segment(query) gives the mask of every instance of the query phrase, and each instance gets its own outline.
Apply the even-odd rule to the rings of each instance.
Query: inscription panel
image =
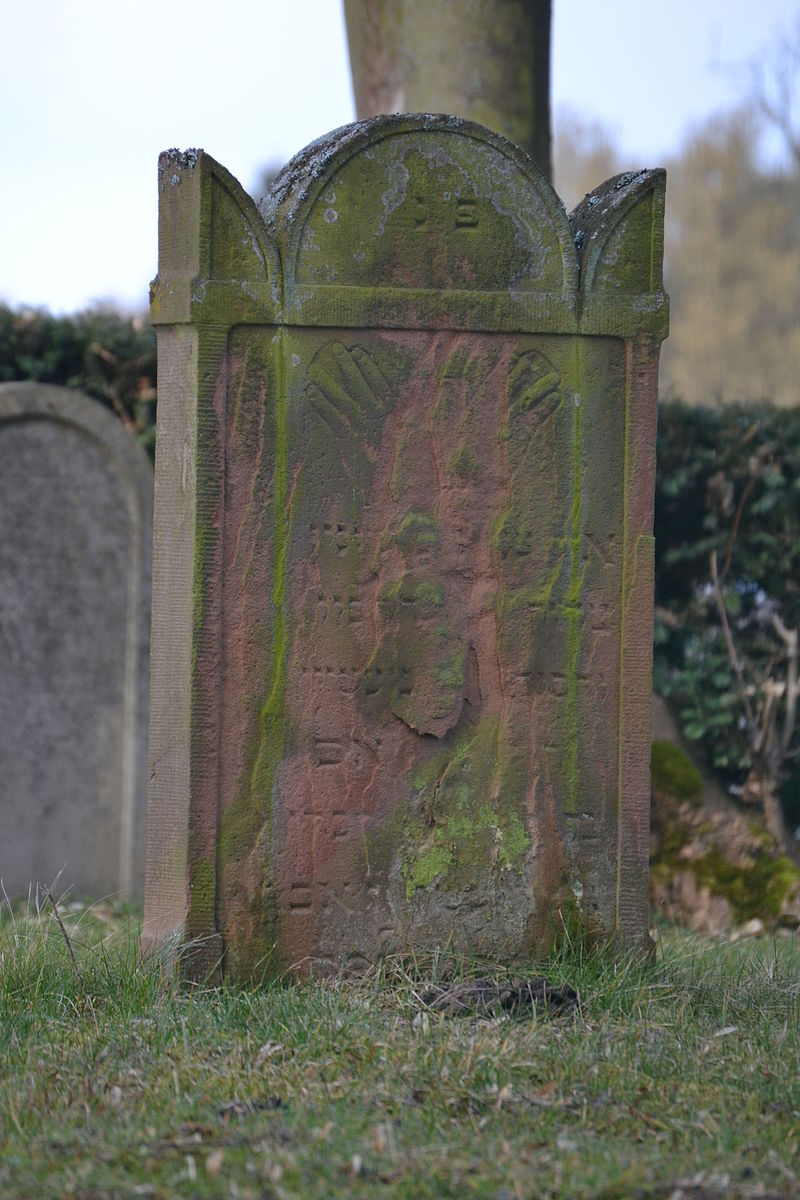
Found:
[[[253,430],[229,401],[229,461],[235,462],[240,439],[258,439],[266,459],[251,471],[277,496],[278,457],[286,455],[284,533],[277,510],[268,510],[250,530],[236,522],[236,490],[228,490],[226,606],[261,591],[261,623],[225,650],[233,698],[253,679],[245,649],[274,634],[276,589],[269,578],[285,535],[285,664],[262,657],[264,676],[285,672],[284,752],[271,770],[267,797],[257,755],[269,728],[267,695],[256,728],[240,731],[240,776],[228,780],[223,806],[261,805],[270,811],[278,933],[291,959],[317,952],[339,959],[357,933],[342,913],[367,912],[373,930],[444,920],[422,885],[430,863],[439,865],[455,902],[466,893],[465,921],[476,944],[490,929],[493,890],[519,891],[519,913],[527,911],[536,845],[556,826],[563,837],[592,846],[613,819],[616,804],[613,754],[586,782],[577,746],[577,729],[593,722],[603,727],[589,742],[592,755],[616,744],[610,727],[617,702],[619,543],[614,540],[621,481],[607,471],[593,474],[581,438],[610,420],[591,396],[581,399],[575,339],[411,333],[349,335],[297,330],[274,349],[265,333],[249,334],[249,349],[238,346],[235,371],[270,372],[256,363],[280,353],[291,382],[283,449],[277,422],[272,439]],[[242,704],[232,699],[222,729],[229,739]],[[564,752],[566,728],[576,739],[575,752]],[[232,399],[243,394],[241,379],[228,390]],[[247,855],[235,867],[239,883]]]

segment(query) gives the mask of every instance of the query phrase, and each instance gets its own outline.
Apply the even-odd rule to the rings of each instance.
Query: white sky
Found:
[[[205,148],[251,189],[264,163],[281,163],[315,137],[354,118],[340,0],[141,0],[125,5],[109,0],[4,0],[0,16],[0,107],[2,128],[3,185],[0,191],[0,300],[70,311],[108,297],[136,310],[145,308],[148,282],[156,271],[156,166],[159,150],[172,146]],[[792,28],[800,10],[800,0],[554,0],[553,110],[567,104],[608,126],[625,156],[654,167],[675,151],[691,125],[745,97],[751,82],[747,66]]]

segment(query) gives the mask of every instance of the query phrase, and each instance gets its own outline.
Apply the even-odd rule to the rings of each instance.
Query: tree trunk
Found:
[[[356,107],[359,119],[387,112],[431,112],[450,113],[477,121],[500,133],[527,150],[550,179],[551,173],[550,82],[551,0],[344,0]]]

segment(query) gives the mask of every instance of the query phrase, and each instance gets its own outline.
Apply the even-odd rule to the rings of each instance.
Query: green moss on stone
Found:
[[[415,597],[419,610],[425,615],[429,615],[444,605],[444,590],[443,585],[424,580],[416,588]]]
[[[465,648],[460,644],[453,652],[437,673],[437,680],[442,687],[453,689],[461,688],[464,683],[464,670]]]
[[[680,862],[680,851],[691,841],[692,831],[679,821],[666,821],[661,831],[659,858],[675,868]]]
[[[214,861],[204,860],[195,861],[192,865],[189,898],[189,909],[187,917],[187,929],[190,935],[202,935],[215,927],[216,871]]]
[[[458,346],[437,371],[439,383],[444,383],[451,380],[457,380],[472,381],[476,378],[478,366],[477,362],[471,355],[466,346]]]
[[[501,589],[495,595],[494,601],[502,639],[505,622],[516,613],[541,609],[547,609],[564,616],[565,606],[553,603],[553,594],[562,571],[564,560],[563,544],[559,544],[559,555],[549,575],[535,585],[510,589]]]
[[[438,881],[438,885],[453,889],[498,869],[505,870],[517,867],[530,842],[519,810],[524,803],[524,774],[505,752],[499,722],[493,717],[484,717],[474,728],[460,736],[453,744],[417,771],[411,783],[424,815],[406,822],[402,830],[404,849],[403,873],[408,897]]]
[[[402,519],[394,535],[394,540],[406,554],[414,550],[418,550],[437,545],[439,540],[439,531],[437,523],[429,513],[413,510],[409,510]]]
[[[740,923],[755,917],[773,921],[779,916],[783,902],[793,888],[800,885],[800,869],[786,856],[773,857],[767,853],[748,864],[737,863],[728,858],[718,846],[711,846],[703,855],[683,859],[680,852],[697,838],[714,833],[710,823],[691,825],[669,818],[660,822],[657,852],[651,864],[651,874],[654,879],[667,884],[681,871],[691,871],[699,886],[707,886],[711,894],[725,898],[730,905],[734,919]],[[774,845],[768,834],[766,840],[769,846]]]
[[[419,580],[411,574],[406,574],[400,578],[383,584],[379,590],[378,599],[379,608],[385,616],[396,612],[399,603],[414,604],[421,615],[428,617],[444,606],[444,585],[428,580]],[[443,631],[449,633],[449,628]]]
[[[685,753],[677,746],[665,740],[657,740],[652,743],[651,756],[651,781],[653,790],[681,801],[687,801],[696,806],[701,803],[703,786],[701,774]]]
[[[512,810],[507,813],[502,829],[497,824],[497,814],[491,809],[487,809],[482,819],[489,823],[484,827],[497,828],[498,839],[501,843],[500,851],[502,866],[509,867],[527,850],[530,840],[517,813]]]
[[[394,609],[403,592],[404,577],[396,580],[385,583],[380,587],[378,594],[378,605],[382,612],[392,612]]]
[[[692,839],[692,831],[684,824],[678,820],[662,818],[659,822],[657,850],[651,862],[651,876],[667,884],[678,871],[685,868],[687,864],[680,858],[680,852]]]
[[[258,893],[250,897],[250,913],[254,930],[234,948],[238,977],[245,978],[261,973],[273,952],[276,940],[276,917],[275,886],[271,856],[273,829],[273,807],[276,776],[284,752],[287,724],[286,686],[287,660],[290,638],[287,611],[287,577],[292,511],[288,498],[288,406],[283,375],[283,358],[280,350],[277,356],[281,377],[276,389],[274,495],[273,622],[269,674],[270,686],[259,710],[256,736],[248,754],[250,768],[234,801],[223,813],[220,823],[220,857],[230,875],[235,875],[238,863],[244,860],[259,846],[264,848],[263,882]]]
[[[774,919],[779,916],[783,901],[792,888],[800,883],[800,870],[786,857],[757,859],[751,866],[740,866],[727,859],[717,847],[713,847],[703,856],[690,862],[690,866],[699,884],[708,886],[712,894],[723,896],[730,903],[735,919],[742,922],[755,917]]]
[[[509,519],[510,511],[508,508],[503,508],[495,517],[491,523],[489,533],[489,541],[491,549],[497,551],[503,548],[502,537],[503,539],[503,532]]]
[[[436,844],[418,858],[412,868],[407,868],[406,872],[407,886],[407,896],[410,898],[418,888],[427,888],[431,886],[439,875],[443,874],[449,867],[452,859],[452,851],[443,845]]]
[[[581,635],[581,596],[586,568],[586,564],[581,565],[582,474],[581,465],[581,407],[577,403],[574,408],[572,480],[573,492],[569,522],[570,578],[564,610],[567,620],[567,655],[565,721],[565,765],[566,785],[565,810],[568,816],[577,813],[579,784],[578,775],[578,729],[579,723],[577,693],[578,669]]]
[[[473,480],[478,476],[479,464],[477,459],[466,445],[462,445],[451,457],[447,466],[448,474],[453,474],[466,481]]]

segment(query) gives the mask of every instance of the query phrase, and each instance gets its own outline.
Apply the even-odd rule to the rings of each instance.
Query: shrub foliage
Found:
[[[762,770],[767,738],[759,748],[759,732],[771,721],[776,735],[784,734],[787,680],[792,668],[780,627],[790,632],[800,627],[800,409],[778,409],[766,404],[742,404],[704,408],[669,402],[660,411],[656,497],[656,591],[655,684],[658,691],[672,699],[681,714],[684,734],[698,742],[731,791],[740,790],[754,771]],[[798,738],[795,733],[776,767],[784,804],[790,818],[800,818],[800,768],[792,753]],[[716,557],[718,586],[714,592],[712,555]],[[727,636],[720,609],[721,598],[727,620]]]
[[[0,304],[0,382],[32,380],[80,389],[108,406],[152,453],[154,444],[156,361],[155,335],[145,317],[126,317],[107,307],[94,308],[71,316],[55,316],[44,310],[26,308],[15,310]]]

